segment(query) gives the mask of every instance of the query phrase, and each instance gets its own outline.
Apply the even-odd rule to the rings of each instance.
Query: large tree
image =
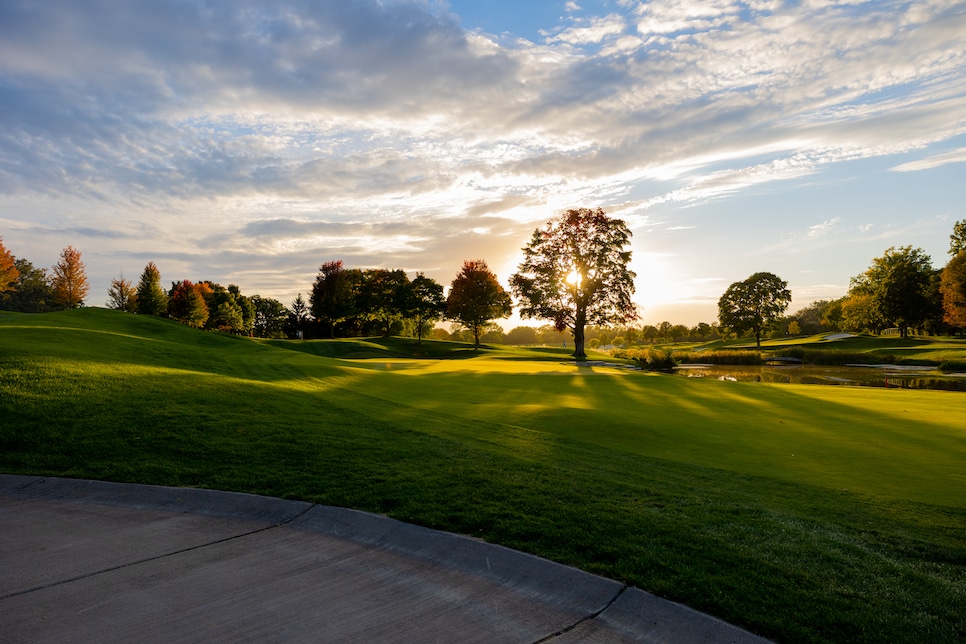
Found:
[[[15,285],[20,273],[16,265],[16,261],[13,255],[4,247],[2,237],[0,237],[0,293],[14,289]]]
[[[535,230],[529,244],[523,249],[524,259],[510,281],[514,293],[521,303],[519,310],[522,317],[552,320],[557,331],[571,330],[574,341],[574,358],[585,358],[585,326],[589,324],[629,323],[637,319],[637,312],[632,300],[635,274],[628,268],[632,253],[627,248],[632,234],[622,220],[610,218],[600,209],[594,210],[582,208],[569,211],[551,221],[542,229]]]
[[[406,307],[406,314],[414,321],[417,337],[417,342],[421,344],[424,328],[442,317],[446,311],[446,301],[442,285],[419,272],[409,285],[408,297]]]
[[[149,262],[145,267],[140,277],[137,289],[137,296],[136,313],[157,316],[163,316],[167,313],[168,297],[161,284],[161,274],[154,262]]]
[[[966,329],[966,249],[954,256],[943,270],[941,277],[941,287],[944,315],[944,321],[954,327],[961,329]]]
[[[782,316],[791,302],[791,295],[786,282],[770,272],[757,272],[745,280],[731,284],[719,300],[718,304],[720,324],[738,335],[750,331],[756,339],[756,345],[759,349],[763,332]]]
[[[875,304],[876,312],[885,324],[899,327],[901,337],[907,337],[909,327],[918,327],[933,317],[934,302],[930,296],[930,289],[933,273],[930,257],[920,248],[906,247],[889,247],[882,257],[875,258],[871,266],[862,274],[852,278],[849,295],[871,295]]]
[[[472,333],[475,347],[480,347],[480,337],[486,326],[491,320],[509,316],[512,312],[512,303],[509,295],[499,283],[495,274],[491,272],[484,260],[467,260],[451,285],[447,301],[447,317],[457,322]]]
[[[89,291],[89,284],[84,264],[81,257],[81,253],[69,245],[62,251],[59,261],[52,267],[51,284],[54,294],[54,299],[56,303],[68,309],[81,307]]]
[[[137,299],[137,290],[131,281],[126,279],[122,275],[118,278],[112,279],[108,292],[108,300],[106,304],[109,308],[132,313],[136,311]]]
[[[345,269],[341,260],[323,262],[316,277],[309,300],[311,314],[317,321],[329,327],[331,337],[335,338],[336,326],[357,315],[357,292],[363,272],[353,269]]]
[[[385,269],[368,269],[363,272],[362,284],[358,296],[358,305],[366,318],[377,322],[382,336],[387,337],[392,334],[393,324],[402,319],[408,304],[410,285],[410,280],[404,271],[400,269],[391,270]]]

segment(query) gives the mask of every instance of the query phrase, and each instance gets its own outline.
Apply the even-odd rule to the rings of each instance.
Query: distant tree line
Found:
[[[308,338],[392,335],[486,343],[566,345],[570,339],[579,358],[587,348],[711,340],[750,333],[759,343],[764,338],[838,331],[948,334],[966,331],[966,221],[957,221],[950,236],[949,263],[938,270],[920,247],[890,247],[861,274],[851,278],[848,294],[838,299],[815,301],[791,315],[784,315],[792,297],[785,280],[763,271],[730,285],[718,302],[718,321],[690,327],[665,321],[655,325],[636,326],[637,312],[631,301],[634,274],[628,270],[630,233],[623,221],[607,217],[601,210],[573,209],[538,229],[524,249],[524,260],[509,281],[523,317],[550,320],[540,327],[519,326],[507,332],[492,321],[511,315],[512,301],[484,260],[466,260],[445,294],[443,286],[419,272],[412,280],[403,269],[347,268],[340,259],[321,263],[307,303],[301,294],[287,307],[273,298],[243,295],[236,285],[223,286],[211,281],[177,280],[164,290],[157,265],[149,261],[136,284],[122,276],[111,281],[107,306],[121,311],[167,317],[194,328],[267,338]],[[90,288],[80,252],[68,245],[49,272],[9,253],[0,237],[0,309],[36,313],[84,306]],[[443,319],[452,322],[448,330],[436,326]]]
[[[77,308],[83,305],[89,293],[89,284],[80,252],[69,246],[62,251],[58,260],[50,270],[35,267],[29,260],[14,257],[6,248],[0,237],[0,310],[5,310],[32,313],[42,313]]]

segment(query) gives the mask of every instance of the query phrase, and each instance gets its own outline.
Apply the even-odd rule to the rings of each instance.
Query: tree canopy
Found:
[[[52,268],[51,283],[55,302],[65,308],[72,309],[82,306],[89,291],[89,284],[84,263],[81,257],[81,253],[69,245],[61,252],[60,259]]]
[[[187,326],[195,328],[203,328],[209,317],[209,312],[206,302],[197,285],[188,280],[184,280],[174,286],[169,297],[168,312],[169,317]]]
[[[15,289],[15,284],[20,274],[14,257],[4,246],[2,237],[0,237],[0,293],[10,290]]]
[[[106,305],[112,309],[132,313],[136,312],[137,297],[137,293],[136,289],[131,281],[126,279],[122,275],[118,278],[112,279],[108,292],[108,298]]]
[[[163,316],[167,313],[168,297],[161,285],[161,274],[154,262],[148,262],[141,275],[137,289],[137,302],[136,309],[137,313],[158,316]]]
[[[948,252],[951,256],[955,256],[966,250],[966,220],[958,220],[953,227],[953,232],[950,236],[950,247]]]
[[[609,218],[601,209],[594,210],[582,208],[571,210],[552,220],[542,229],[535,230],[529,244],[523,248],[524,259],[510,281],[514,293],[521,303],[519,310],[522,317],[552,320],[558,330],[570,329],[574,339],[574,357],[585,358],[585,326],[589,324],[628,323],[638,318],[632,299],[635,275],[628,267],[632,252],[626,248],[630,243],[631,232],[622,220]]]
[[[966,249],[955,255],[943,270],[941,277],[941,289],[944,313],[944,321],[954,327],[961,329],[966,328]]]
[[[426,330],[424,327],[431,327],[432,323],[441,318],[446,313],[446,302],[442,285],[419,272],[409,285],[408,294],[408,300],[405,306],[407,314],[414,320],[417,339],[417,343],[421,344],[421,340]]]
[[[781,317],[791,302],[791,294],[786,282],[770,272],[758,272],[743,281],[732,283],[719,300],[718,305],[720,324],[737,334],[751,331],[756,340],[756,346],[760,349],[762,333]]]
[[[447,316],[472,332],[474,339],[474,346],[479,347],[481,333],[490,320],[506,317],[512,313],[512,303],[509,295],[498,282],[496,275],[491,272],[484,260],[468,260],[463,263],[462,268],[452,283],[447,300]]]
[[[335,337],[335,329],[338,324],[356,315],[357,288],[362,279],[361,271],[344,269],[342,260],[323,262],[320,267],[309,298],[310,310],[313,317],[321,323],[329,327],[331,337]]]
[[[862,274],[852,278],[849,295],[870,296],[874,306],[874,315],[886,326],[891,325],[899,328],[901,337],[907,337],[909,327],[917,327],[932,317],[933,304],[930,293],[933,271],[930,258],[922,248],[905,247],[889,247],[882,257],[875,258],[869,268]]]

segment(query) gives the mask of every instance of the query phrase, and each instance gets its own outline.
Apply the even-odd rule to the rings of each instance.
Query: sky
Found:
[[[88,305],[105,305],[111,278],[137,279],[148,261],[156,262],[164,282],[210,280],[289,304],[300,292],[307,298],[320,263],[341,259],[347,267],[404,269],[449,284],[467,259],[484,259],[506,287],[532,231],[569,208],[602,208],[631,228],[637,302],[644,324],[715,322],[718,300],[729,285],[762,270],[781,276],[793,293],[791,312],[819,299],[835,298],[889,246],[922,247],[937,268],[945,266],[953,224],[966,216],[966,2],[826,0],[591,0],[532,2],[488,0],[6,0],[0,4],[0,238],[12,254],[48,268],[68,244],[81,251],[91,285]]]

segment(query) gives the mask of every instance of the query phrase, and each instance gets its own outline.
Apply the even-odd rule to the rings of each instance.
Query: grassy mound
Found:
[[[54,314],[0,316],[0,467],[3,471],[234,490],[353,507],[518,548],[605,575],[687,604],[779,641],[961,641],[966,633],[966,396],[951,392],[819,387],[691,380],[572,363],[562,349],[542,350],[490,348],[474,352],[464,345],[400,340],[269,342],[194,331],[168,321],[95,309]],[[434,359],[414,359],[417,349]]]

